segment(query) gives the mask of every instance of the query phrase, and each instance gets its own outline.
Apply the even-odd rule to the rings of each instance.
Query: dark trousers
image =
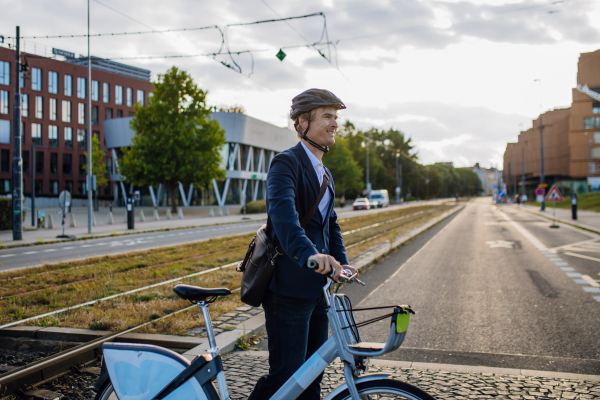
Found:
[[[269,291],[263,301],[268,339],[269,359],[269,374],[260,378],[248,400],[268,400],[293,374],[328,338],[327,304],[322,294],[318,299],[305,299],[289,297]],[[320,384],[323,374],[321,374],[302,394],[298,399],[305,400],[320,400]]]

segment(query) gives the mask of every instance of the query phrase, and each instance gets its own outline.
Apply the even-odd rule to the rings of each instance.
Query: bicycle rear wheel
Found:
[[[418,388],[404,382],[388,379],[381,379],[372,381],[362,382],[357,385],[357,389],[361,399],[362,400],[435,400],[435,398]],[[333,400],[351,400],[350,392],[346,389],[335,397]]]
[[[109,378],[107,380],[98,391],[95,397],[95,400],[118,400],[118,398],[115,393],[111,382]]]

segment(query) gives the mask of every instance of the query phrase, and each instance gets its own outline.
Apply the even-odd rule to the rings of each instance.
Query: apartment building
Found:
[[[22,131],[23,185],[25,196],[32,191],[31,171],[34,145],[35,149],[35,178],[33,184],[37,196],[55,196],[66,189],[76,197],[87,195],[86,174],[83,167],[87,162],[87,115],[91,112],[92,134],[98,137],[101,150],[105,148],[103,121],[115,118],[131,117],[134,113],[134,103],[146,104],[153,86],[150,80],[150,71],[94,57],[92,58],[91,93],[88,93],[87,74],[87,58],[56,56],[52,58],[23,53],[21,62],[27,64],[28,70],[20,76],[22,99]],[[0,194],[11,193],[13,146],[13,110],[15,78],[15,50],[0,46]],[[98,190],[101,196],[112,196],[114,192],[113,185],[108,184]],[[105,162],[110,172],[113,168],[112,154],[106,151]],[[92,106],[88,111],[88,96],[91,96]]]

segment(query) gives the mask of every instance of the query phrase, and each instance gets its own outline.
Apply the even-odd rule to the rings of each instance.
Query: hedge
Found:
[[[8,198],[0,198],[0,230],[12,230],[13,219],[12,218],[12,199]]]
[[[246,205],[246,214],[266,213],[266,201],[264,200],[259,200],[255,201],[249,202]],[[243,213],[243,207],[240,212]]]

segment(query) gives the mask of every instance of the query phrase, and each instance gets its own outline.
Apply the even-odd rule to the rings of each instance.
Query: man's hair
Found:
[[[296,129],[298,139],[302,140],[301,134],[303,134],[302,128],[300,124],[300,119],[303,118],[308,120],[308,116],[309,112],[308,112],[300,114],[295,120],[294,123],[295,131]],[[313,121],[316,114],[316,110],[318,109],[315,108],[310,111],[310,120]]]

